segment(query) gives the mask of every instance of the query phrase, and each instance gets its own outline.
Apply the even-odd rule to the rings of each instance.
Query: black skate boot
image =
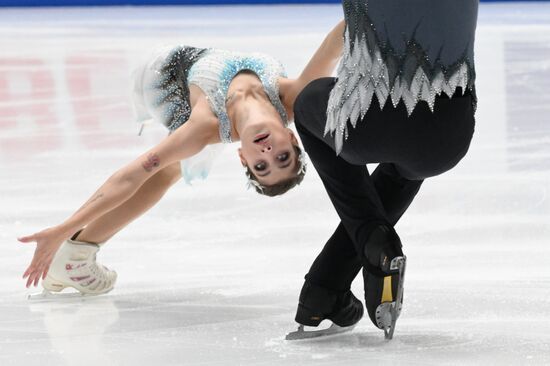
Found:
[[[379,328],[384,330],[385,338],[389,340],[393,338],[397,319],[401,312],[403,300],[403,289],[406,261],[406,257],[403,253],[400,239],[394,229],[383,224],[375,228],[364,248],[365,260],[363,271],[366,307],[371,321]]]
[[[301,291],[299,299],[299,303],[295,319],[300,324],[297,331],[287,334],[286,339],[291,340],[310,338],[340,333],[352,330],[357,322],[361,319],[364,313],[363,304],[353,294],[350,290],[341,292],[330,290],[306,281]],[[316,327],[325,319],[331,320],[333,323],[329,329],[309,331],[304,330],[304,326]]]

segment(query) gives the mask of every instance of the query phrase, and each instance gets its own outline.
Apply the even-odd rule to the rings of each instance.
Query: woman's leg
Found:
[[[74,239],[83,242],[99,244],[105,242],[135,219],[148,210],[158,202],[169,188],[181,177],[180,162],[171,165],[159,171],[145,182],[132,197],[119,206],[87,225]]]
[[[179,179],[180,175],[179,163],[169,166],[158,172],[145,182],[132,197],[114,209],[100,217],[75,234],[72,239],[67,241],[59,248],[42,284],[47,291],[59,292],[68,287],[74,288],[83,294],[96,295],[107,293],[113,289],[117,278],[116,272],[98,264],[95,259],[100,244],[106,241],[129,223],[158,202],[171,185]]]

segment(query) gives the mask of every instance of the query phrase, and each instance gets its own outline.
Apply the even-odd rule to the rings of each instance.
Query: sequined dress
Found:
[[[240,71],[249,70],[256,74],[263,84],[266,94],[281,117],[281,122],[286,126],[288,122],[287,114],[279,95],[278,78],[287,76],[283,67],[276,59],[262,53],[244,53],[215,49],[205,49],[188,46],[179,46],[162,50],[148,61],[134,71],[133,104],[138,122],[145,123],[152,120],[162,123],[172,132],[186,122],[191,114],[189,85],[196,85],[205,93],[212,111],[218,117],[220,140],[224,143],[231,143],[231,124],[227,115],[225,104],[228,89],[231,81]],[[206,179],[213,161],[220,151],[220,146],[210,145],[199,154],[182,162],[182,174],[187,183],[196,178]]]
[[[474,43],[478,9],[478,0],[343,0],[346,24],[343,57],[338,68],[338,80],[330,95],[325,132],[334,135],[336,152],[340,153],[349,128],[348,120],[353,128],[364,116],[370,107],[373,97],[377,98],[382,108],[389,100],[395,106],[402,101],[411,115],[419,102],[426,102],[433,111],[435,98],[443,93],[451,97],[457,88],[471,90],[475,107],[475,86]]]

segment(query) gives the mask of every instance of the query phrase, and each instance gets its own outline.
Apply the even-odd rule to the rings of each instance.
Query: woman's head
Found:
[[[289,129],[279,124],[268,124],[262,125],[258,124],[254,130],[241,136],[241,146],[239,153],[242,165],[246,168],[246,175],[250,183],[258,193],[270,196],[281,195],[302,182],[306,171],[304,154],[293,132]]]
[[[232,111],[232,115],[241,143],[239,154],[242,165],[246,168],[246,174],[251,185],[255,187],[257,192],[269,196],[281,195],[302,181],[305,173],[305,160],[297,139],[292,130],[286,128],[279,113],[267,95],[259,78],[254,74],[244,74],[237,80],[233,81],[235,88],[227,105],[228,109]]]
[[[296,156],[296,168],[287,178],[283,179],[272,185],[263,185],[258,179],[248,166],[246,166],[246,175],[249,181],[249,185],[255,188],[256,192],[271,197],[281,195],[285,193],[302,182],[306,172],[306,168],[305,157],[299,145],[293,145]]]

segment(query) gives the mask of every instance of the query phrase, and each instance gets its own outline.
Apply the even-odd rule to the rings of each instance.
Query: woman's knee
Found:
[[[181,177],[181,169],[180,164],[181,163],[177,162],[172,164],[165,167],[156,173],[153,177],[157,185],[158,184],[164,186],[167,188],[171,186],[177,182]]]

